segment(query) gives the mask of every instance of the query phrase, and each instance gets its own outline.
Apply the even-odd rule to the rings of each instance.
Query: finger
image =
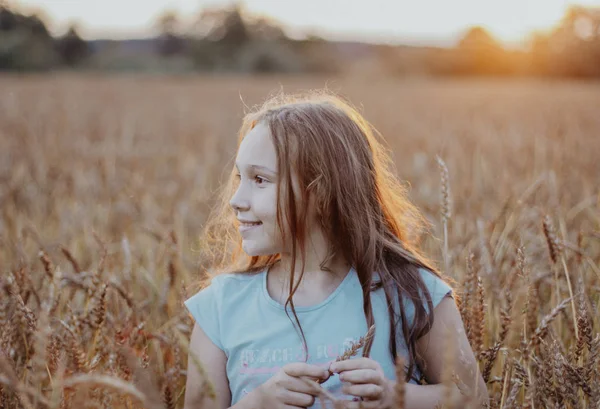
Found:
[[[329,376],[329,372],[325,369],[321,367],[314,365],[307,364],[302,362],[294,362],[296,363],[291,363],[283,367],[285,373],[290,376],[297,377],[303,376],[307,376],[320,379],[325,378]]]
[[[342,386],[342,392],[346,394],[370,399],[379,399],[382,395],[384,390],[381,386],[373,384],[347,384]]]
[[[317,383],[313,379],[306,377],[296,377],[288,376],[282,380],[281,385],[288,390],[289,390],[301,393],[309,394],[314,396],[318,395],[320,391]]]
[[[285,391],[284,395],[282,400],[285,404],[299,407],[304,408],[314,405],[315,398],[311,395],[287,390],[289,391]]]
[[[371,369],[360,369],[347,371],[342,372],[339,376],[340,381],[344,382],[348,382],[357,384],[368,383],[378,384],[381,383],[381,377],[379,373]]]
[[[341,361],[336,361],[331,364],[329,369],[334,373],[339,373],[344,371],[362,369],[378,369],[378,363],[372,359],[368,358],[361,357],[361,358],[350,359]]]

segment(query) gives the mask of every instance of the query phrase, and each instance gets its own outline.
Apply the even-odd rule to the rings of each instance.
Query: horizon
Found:
[[[357,0],[306,0],[302,2],[284,2],[272,0],[249,0],[243,2],[244,9],[251,14],[265,15],[279,22],[290,37],[301,37],[307,34],[314,34],[330,40],[433,46],[453,46],[470,27],[481,26],[506,46],[523,46],[533,32],[550,30],[560,21],[568,7],[574,5],[600,7],[600,0],[573,1],[559,0],[511,0],[497,1],[457,0],[452,3],[433,0],[422,0],[416,4],[410,4],[406,1],[372,0],[368,2]],[[231,0],[198,1],[194,0],[147,0],[141,4],[122,3],[117,0],[105,0],[101,5],[90,0],[21,0],[8,3],[27,13],[38,12],[54,35],[62,34],[71,23],[76,23],[80,34],[85,40],[104,39],[128,39],[152,37],[157,34],[153,25],[160,14],[168,10],[175,11],[179,16],[192,18],[203,9],[234,4]],[[124,11],[118,15],[114,13],[115,8],[120,8]],[[344,12],[340,12],[342,4],[346,5]]]

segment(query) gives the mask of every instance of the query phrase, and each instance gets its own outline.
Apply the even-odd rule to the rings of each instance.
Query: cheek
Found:
[[[283,243],[283,237],[276,219],[276,215],[274,215],[267,221],[269,222],[264,223],[263,229],[266,239],[271,242],[275,246],[281,246]]]
[[[276,223],[276,198],[273,192],[268,191],[258,195],[253,202],[253,212],[256,217],[260,219],[263,223],[267,224],[272,224]]]
[[[273,220],[262,218],[261,219],[263,223],[259,230],[242,241],[242,248],[247,254],[252,256],[269,255],[283,252],[284,251],[282,239],[274,219]]]
[[[257,196],[253,204],[254,216],[263,222],[263,232],[273,240],[280,240],[281,236],[277,222],[277,207],[276,190],[274,188],[268,190]]]
[[[262,190],[255,196],[252,204],[254,216],[263,222],[263,238],[269,241],[272,248],[278,247],[277,251],[285,249],[280,248],[283,244],[284,236],[287,243],[291,243],[291,235],[286,224],[286,214],[285,205],[282,214],[282,221],[284,224],[280,230],[277,220],[277,202],[276,187],[273,186]]]
[[[286,251],[291,239],[289,233],[285,233],[285,229],[283,236],[276,219],[276,214],[274,214],[267,220],[263,221],[263,225],[262,238],[261,243],[266,247],[268,247],[270,253],[280,253]],[[284,237],[287,244],[284,248]]]

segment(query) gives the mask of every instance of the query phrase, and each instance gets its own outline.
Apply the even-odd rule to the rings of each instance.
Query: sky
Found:
[[[600,7],[600,0],[583,0],[575,2],[567,0],[354,0],[245,0],[245,8],[252,13],[265,14],[276,19],[289,28],[291,34],[309,31],[329,39],[360,40],[375,42],[451,45],[472,25],[483,26],[499,39],[507,44],[517,44],[533,30],[546,30],[559,21],[568,6],[573,3]],[[83,38],[119,38],[142,37],[154,34],[151,26],[161,12],[168,9],[176,11],[183,17],[196,15],[202,8],[231,4],[231,0],[12,0],[26,10],[41,10],[53,33],[62,33],[69,22],[76,22]]]

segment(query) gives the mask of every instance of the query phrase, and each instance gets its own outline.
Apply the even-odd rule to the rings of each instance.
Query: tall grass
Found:
[[[189,338],[193,322],[181,302],[196,290],[195,283],[203,269],[197,238],[225,168],[234,154],[236,130],[245,104],[256,104],[283,81],[287,90],[324,86],[325,79],[316,77],[175,79],[151,77],[56,77],[0,78],[0,296],[0,408],[133,408],[182,408]],[[327,83],[364,107],[365,116],[382,132],[390,146],[400,177],[411,185],[410,196],[432,222],[432,234],[422,238],[426,251],[434,256],[455,288],[466,330],[488,388],[493,408],[594,407],[600,399],[599,372],[598,295],[600,271],[600,150],[599,85],[589,84],[560,84],[379,80],[362,83],[354,78]],[[455,385],[469,402],[469,394],[448,364],[444,380],[450,391]],[[397,386],[398,407],[403,407],[404,388]],[[199,387],[212,397],[215,392],[207,381]]]

